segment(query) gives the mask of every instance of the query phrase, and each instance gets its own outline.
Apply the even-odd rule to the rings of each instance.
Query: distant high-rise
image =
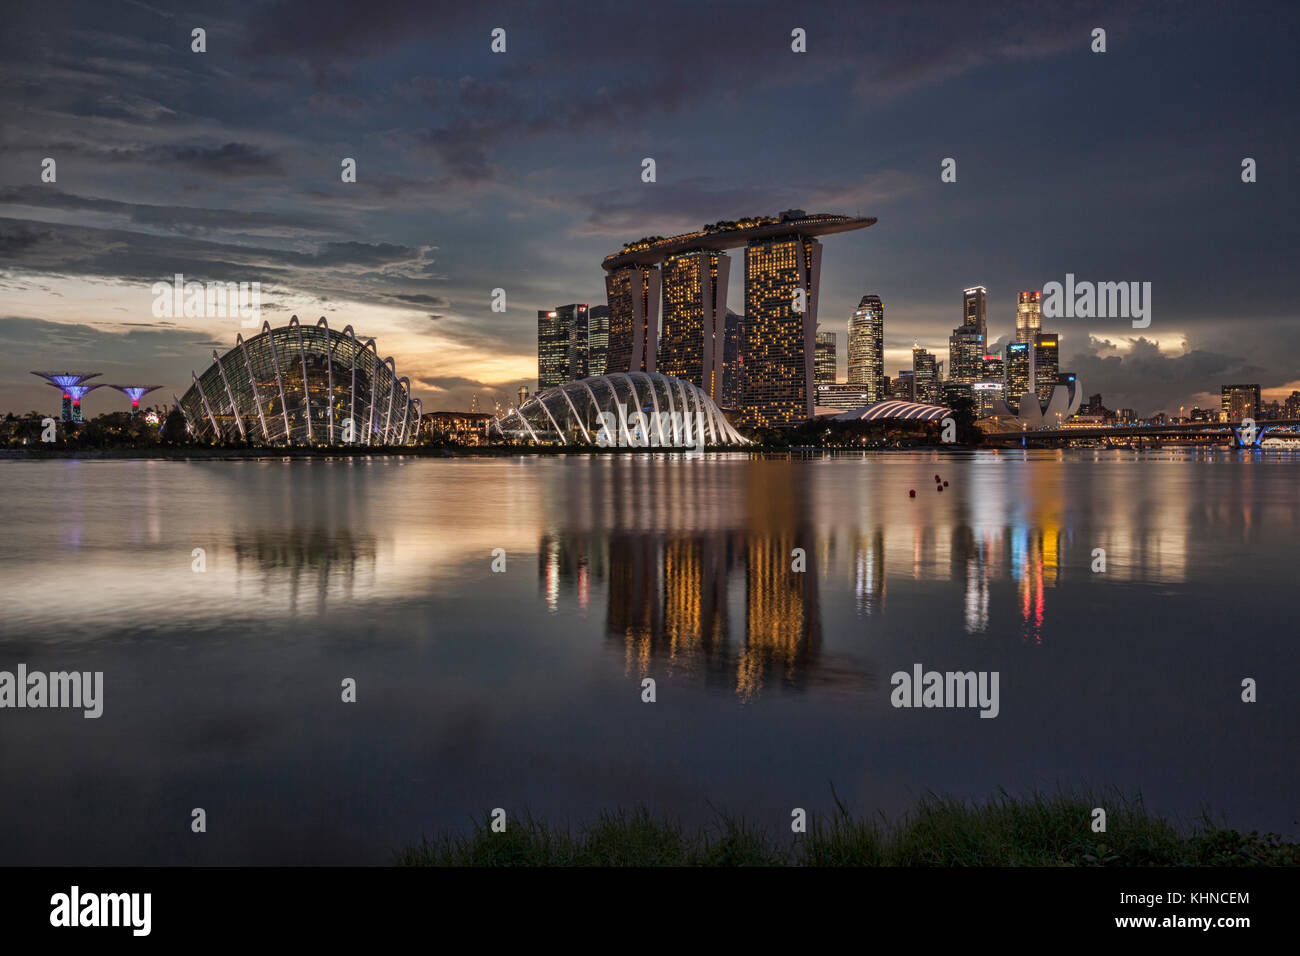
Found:
[[[1221,421],[1238,422],[1246,418],[1260,418],[1261,407],[1260,384],[1230,384],[1221,386]]]
[[[539,390],[555,386],[567,381],[569,354],[569,329],[557,310],[539,310],[537,314],[538,326],[538,386]]]
[[[669,256],[662,265],[662,290],[663,302],[662,333],[658,345],[657,371],[693,383],[716,401],[721,395],[724,376],[724,348],[727,288],[729,276],[730,258],[724,253],[708,250],[691,250]]]
[[[1016,321],[1016,343],[1032,344],[1035,336],[1041,329],[1041,291],[1023,291],[1018,293]]]
[[[588,305],[584,303],[562,306],[557,309],[568,330],[568,346],[566,382],[588,377],[589,332],[588,323]]]
[[[863,295],[848,324],[848,360],[847,383],[862,387],[867,394],[872,396],[872,403],[883,400],[886,396],[884,369],[884,307],[879,295]]]
[[[658,344],[661,279],[661,271],[658,265],[630,264],[606,273],[606,286],[610,316],[607,373],[634,371],[655,371]]]
[[[1000,353],[993,352],[984,354],[982,362],[983,370],[982,375],[983,379],[1001,382],[1005,380],[1003,359]]]
[[[745,285],[746,305],[743,332],[742,414],[750,425],[785,427],[800,424],[813,416],[815,335],[822,246],[817,239],[796,234],[751,240],[745,247]]]
[[[610,313],[608,305],[597,305],[588,309],[588,375],[594,377],[605,374],[608,357]]]
[[[953,383],[970,384],[980,379],[983,374],[983,360],[985,352],[984,334],[974,325],[962,325],[953,330],[949,340],[949,369],[948,380]]]
[[[734,409],[739,407],[741,402],[742,335],[743,317],[728,309],[725,318],[723,356],[724,367],[721,403],[724,407]]]
[[[913,365],[913,378],[915,394],[915,401],[928,404],[940,404],[941,392],[935,355],[918,346],[914,346],[912,351]]]
[[[1014,406],[1020,401],[1023,395],[1031,390],[1032,374],[1032,353],[1030,344],[1016,342],[1008,345],[1006,350],[1005,365],[1006,386],[1004,393],[1007,402]]]
[[[1033,345],[1032,368],[1033,388],[1039,400],[1044,403],[1050,401],[1060,373],[1059,354],[1059,340],[1056,334],[1040,333],[1035,336]]]
[[[522,386],[518,389],[517,396],[517,402],[518,406],[524,405],[529,396],[529,390],[527,386]]]
[[[586,304],[570,304],[551,310],[539,310],[538,315],[538,387],[543,389],[588,376],[588,320]]]
[[[986,289],[982,286],[976,286],[963,290],[963,327],[975,329],[987,343],[986,303]]]
[[[899,370],[898,375],[894,377],[890,385],[889,397],[902,400],[911,401],[917,401],[914,372],[910,370]]]
[[[815,369],[814,374],[815,386],[836,384],[837,372],[836,337],[835,332],[817,332],[816,339]]]

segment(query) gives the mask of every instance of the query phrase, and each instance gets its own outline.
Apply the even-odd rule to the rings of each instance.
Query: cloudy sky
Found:
[[[1015,292],[1065,278],[1152,282],[1152,324],[1139,332],[1122,318],[1044,321],[1062,336],[1063,362],[1110,405],[1148,412],[1216,401],[1220,383],[1255,380],[1276,397],[1300,387],[1300,327],[1297,309],[1299,14],[1294,3],[836,3],[746,2],[441,3],[436,0],[279,0],[219,4],[39,0],[7,4],[0,50],[0,411],[56,408],[57,398],[30,369],[101,370],[104,381],[163,383],[168,400],[240,332],[239,317],[155,317],[151,285],[182,272],[189,281],[261,282],[263,317],[352,324],[411,378],[427,409],[460,408],[536,384],[536,309],[605,299],[600,259],[630,239],[790,208],[878,217],[876,226],[825,241],[820,327],[840,334],[861,294],[878,293],[886,304],[887,374],[907,365],[914,341],[945,354],[965,285],[988,287],[990,336],[1006,340],[1014,329]],[[89,414],[125,405],[124,397],[101,389],[86,400]],[[735,267],[730,298],[739,312],[744,268]],[[957,160],[957,182],[940,182],[943,158]],[[1244,157],[1257,161],[1258,182],[1240,181]],[[356,159],[357,182],[341,182],[342,159]],[[641,182],[643,158],[656,159],[657,182]],[[491,311],[491,290],[506,289],[507,312]],[[791,51],[793,28],[806,30],[807,53]],[[1090,51],[1095,27],[1106,29],[1106,53]],[[193,28],[206,30],[206,53],[191,51]],[[506,30],[506,53],[491,52],[493,29]],[[42,182],[43,159],[55,160],[56,181]]]

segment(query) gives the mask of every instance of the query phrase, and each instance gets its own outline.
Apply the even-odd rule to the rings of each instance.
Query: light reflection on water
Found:
[[[1297,520],[1296,460],[1282,455],[1084,452],[789,456],[611,457],[305,462],[6,462],[3,505],[6,612],[0,627],[0,665],[105,670],[106,716],[92,723],[58,713],[0,711],[0,751],[29,769],[0,786],[0,862],[383,862],[392,846],[506,801],[572,817],[597,806],[642,803],[688,816],[708,804],[761,813],[795,799],[817,806],[829,778],[862,806],[897,812],[926,788],[981,796],[1001,786],[1108,784],[1140,789],[1173,812],[1192,813],[1206,803],[1241,817],[1243,828],[1295,829],[1295,705],[1239,703],[1239,677],[1295,678],[1289,582]],[[912,665],[1002,670],[1005,702],[996,722],[950,712],[904,713],[888,707],[889,674]],[[235,838],[198,846],[159,840],[160,822],[197,789],[226,804]],[[348,712],[334,690],[342,676],[357,676],[361,702]],[[638,702],[642,677],[660,684],[653,709]],[[490,570],[495,548],[508,554],[505,574]],[[206,571],[192,571],[194,549],[203,549]],[[1090,570],[1103,548],[1105,573]]]

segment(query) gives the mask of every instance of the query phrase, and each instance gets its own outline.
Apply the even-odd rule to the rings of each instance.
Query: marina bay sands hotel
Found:
[[[877,220],[788,210],[779,215],[708,224],[700,231],[667,238],[652,237],[632,243],[603,260],[609,311],[608,359],[605,372],[654,371],[692,382],[717,402],[722,398],[725,329],[730,259],[724,250],[745,247],[744,318],[740,345],[739,388],[741,420],[748,425],[782,427],[800,424],[813,416],[815,346],[822,247],[818,237],[868,227]]]

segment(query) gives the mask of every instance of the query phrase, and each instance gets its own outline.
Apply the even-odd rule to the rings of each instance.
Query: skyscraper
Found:
[[[872,403],[885,399],[883,341],[884,307],[879,295],[869,294],[863,296],[848,323],[848,366],[847,383],[860,386],[871,398]]]
[[[983,356],[983,366],[982,379],[1005,382],[1003,357],[999,352],[990,352]]]
[[[913,370],[899,370],[898,375],[890,382],[889,397],[907,401],[916,401],[917,397],[915,385],[915,376]]]
[[[655,371],[658,344],[661,278],[659,265],[630,264],[611,271],[605,276],[610,315],[608,357],[606,372]]]
[[[597,305],[588,309],[588,375],[593,377],[605,374],[608,357],[610,312],[608,305]]]
[[[720,397],[724,375],[724,348],[727,287],[729,276],[730,258],[724,253],[708,250],[691,250],[669,256],[662,265],[663,301],[662,335],[658,347],[657,369],[661,372],[693,383],[716,401]]]
[[[940,404],[940,386],[935,356],[919,346],[914,346],[912,351],[913,365],[913,378],[915,394],[915,401],[928,404]]]
[[[814,371],[815,385],[826,385],[835,384],[837,375],[836,334],[832,332],[817,332],[816,337],[815,372]]]
[[[982,286],[976,286],[963,290],[963,327],[972,328],[987,342],[986,303],[986,289]]]
[[[1260,385],[1255,384],[1230,384],[1221,386],[1221,421],[1238,422],[1245,418],[1259,418],[1261,407]]]
[[[542,389],[588,376],[588,306],[584,304],[572,304],[538,312],[538,386]]]
[[[1031,345],[1020,342],[1007,345],[1005,363],[1006,386],[1004,393],[1007,403],[1014,407],[1019,403],[1023,395],[1031,390],[1032,370],[1031,366],[1032,358]]]
[[[539,310],[537,314],[538,324],[538,386],[539,390],[561,384],[567,380],[569,353],[569,329],[557,310]]]
[[[746,421],[752,425],[783,427],[797,425],[813,416],[815,335],[822,246],[817,239],[796,234],[751,240],[745,250],[746,275],[745,280],[746,309],[743,330],[743,389],[742,410]]]
[[[952,331],[949,342],[949,381],[956,383],[969,384],[979,380],[983,373],[983,359],[985,352],[984,336],[976,326],[963,324]]]
[[[1060,373],[1059,356],[1059,340],[1056,334],[1040,333],[1034,337],[1032,364],[1033,389],[1041,403],[1050,401]]]
[[[1032,344],[1034,336],[1041,330],[1041,291],[1023,291],[1018,293],[1016,323],[1016,343]]]

